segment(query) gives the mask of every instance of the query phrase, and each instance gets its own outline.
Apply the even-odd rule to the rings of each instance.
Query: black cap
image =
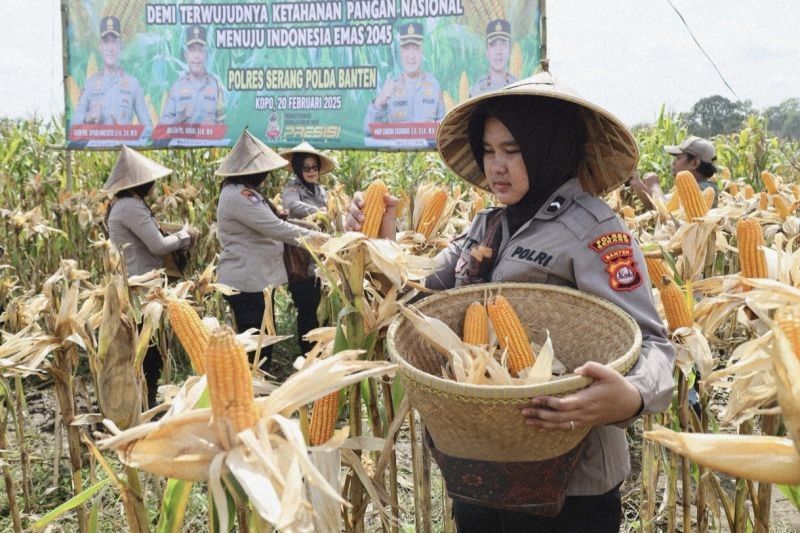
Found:
[[[496,39],[501,38],[510,41],[511,37],[510,33],[511,29],[510,23],[506,20],[502,19],[496,19],[488,23],[486,30],[487,42],[489,43]]]
[[[188,46],[197,43],[205,45],[206,43],[206,28],[202,26],[195,25],[188,28],[186,34],[186,45]]]
[[[423,40],[423,28],[422,24],[413,22],[401,25],[399,28],[400,35],[399,36],[400,45],[409,44],[421,44]]]
[[[120,38],[121,32],[121,28],[120,21],[117,17],[113,16],[106,16],[101,19],[99,27],[100,31],[100,38],[102,38],[109,34],[112,34]]]

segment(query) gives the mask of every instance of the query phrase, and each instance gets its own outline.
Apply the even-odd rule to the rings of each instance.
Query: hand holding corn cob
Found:
[[[396,231],[395,222],[398,199],[390,194],[384,183],[380,180],[374,180],[364,192],[355,192],[344,227],[349,231],[360,231],[371,238],[377,237],[393,239]]]

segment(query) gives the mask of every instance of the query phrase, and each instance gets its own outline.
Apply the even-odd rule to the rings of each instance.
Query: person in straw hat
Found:
[[[283,262],[284,244],[297,244],[297,239],[303,237],[325,237],[325,234],[309,230],[282,220],[273,204],[258,190],[271,171],[287,166],[287,161],[245,130],[214,174],[223,177],[217,208],[217,234],[221,247],[218,270],[219,282],[237,289],[240,294],[224,296],[232,308],[238,332],[251,328],[261,329],[263,317],[266,308],[262,291],[269,286],[274,287],[288,283],[287,272]],[[267,360],[261,365],[264,370],[268,369],[272,358],[271,346],[263,350]]]
[[[282,189],[282,205],[292,219],[303,219],[319,211],[325,211],[327,204],[327,193],[319,178],[334,169],[336,164],[334,159],[318,151],[309,142],[304,142],[279,154],[288,161],[295,175]],[[312,273],[304,279],[289,280],[288,287],[297,312],[297,328],[299,345],[302,353],[307,353],[312,347],[311,343],[303,339],[305,334],[318,327],[317,310],[321,297],[320,281]],[[309,264],[309,269],[313,271],[313,264]]]
[[[637,163],[638,149],[630,132],[610,113],[582,98],[547,71],[545,63],[543,72],[505,87],[473,98],[452,109],[441,122],[437,138],[440,156],[457,175],[473,185],[493,192],[502,206],[479,211],[468,230],[437,256],[441,269],[425,281],[428,287],[435,290],[491,281],[538,282],[572,287],[604,298],[631,314],[642,331],[642,351],[637,363],[626,376],[597,363],[588,362],[573,372],[594,379],[590,387],[564,397],[536,397],[521,409],[519,423],[546,429],[570,430],[590,426],[584,449],[567,484],[566,499],[558,515],[549,518],[457,500],[453,511],[459,531],[572,531],[618,532],[622,515],[619,487],[631,468],[625,429],[638,415],[666,410],[672,398],[674,350],[655,307],[641,251],[634,237],[600,196],[622,184]],[[396,200],[386,195],[387,213],[382,229],[388,238]],[[362,219],[358,200],[351,205],[349,226],[356,230]],[[488,463],[481,465],[501,477],[509,473]],[[525,475],[525,463],[515,463],[513,471]]]
[[[164,266],[164,256],[174,251],[190,247],[196,239],[198,231],[188,226],[170,235],[163,235],[155,218],[147,203],[147,198],[151,195],[155,181],[170,174],[171,170],[128,147],[123,145],[109,177],[101,190],[114,196],[106,214],[106,222],[110,239],[124,257],[129,276],[141,275]],[[156,401],[157,384],[163,364],[161,354],[157,346],[152,345],[148,349],[142,364],[148,392],[148,405],[152,407]]]

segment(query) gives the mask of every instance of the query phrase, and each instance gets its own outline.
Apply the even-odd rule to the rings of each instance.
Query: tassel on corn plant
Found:
[[[491,298],[487,306],[487,312],[497,336],[500,346],[508,351],[508,366],[512,376],[517,376],[520,371],[533,365],[535,361],[535,356],[524,328],[518,316],[506,298],[500,294]]]

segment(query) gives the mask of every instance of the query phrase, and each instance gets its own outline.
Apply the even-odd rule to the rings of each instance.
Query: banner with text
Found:
[[[426,149],[433,147],[439,121],[450,108],[469,97],[501,87],[533,74],[540,61],[540,0],[355,0],[289,1],[267,0],[199,2],[128,0],[64,0],[67,11],[67,69],[66,90],[67,141],[70,148],[99,148],[124,144],[143,147],[201,146],[232,146],[244,128],[276,148],[293,146],[305,140],[320,148]]]

